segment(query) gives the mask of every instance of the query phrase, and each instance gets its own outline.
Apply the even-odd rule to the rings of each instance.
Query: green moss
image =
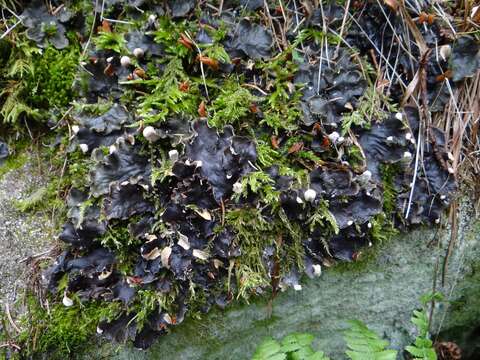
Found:
[[[238,288],[237,297],[248,301],[251,296],[255,294],[256,288],[261,287],[269,288],[274,285],[270,277],[285,275],[294,267],[301,268],[303,264],[304,251],[302,244],[302,230],[299,225],[290,223],[282,209],[276,209],[277,216],[274,217],[281,220],[273,221],[259,210],[254,208],[244,208],[229,211],[225,218],[226,224],[235,231],[237,235],[235,240],[241,248],[241,254],[234,264],[235,274]],[[278,274],[270,274],[263,261],[264,249],[271,247],[275,248],[274,261],[283,260],[278,265]],[[226,289],[230,291],[230,275]]]
[[[168,293],[164,293],[148,289],[146,290],[142,289],[138,291],[133,304],[129,306],[129,312],[135,313],[135,322],[139,329],[143,327],[149,316],[155,311],[161,310],[173,316],[173,314],[177,313],[177,309],[176,298],[177,294],[174,288]]]
[[[163,121],[169,116],[182,114],[182,116],[196,116],[198,107],[200,102],[199,98],[200,92],[197,84],[191,81],[185,72],[180,58],[175,57],[171,59],[165,67],[163,74],[155,76],[150,79],[146,80],[141,79],[128,82],[127,84],[144,86],[147,90],[147,94],[141,98],[138,114],[144,119],[143,124],[151,124]],[[181,86],[182,83],[188,83],[188,91],[182,91]]]
[[[0,113],[3,122],[20,129],[24,129],[25,124],[21,120],[25,118],[39,122],[45,119],[45,110],[56,107],[60,108],[69,104],[74,94],[72,86],[79,60],[79,52],[77,46],[73,45],[63,50],[57,50],[53,47],[49,47],[43,51],[29,41],[18,39],[13,35],[10,55],[4,69],[0,70],[0,83],[2,87],[0,94],[1,108]]]
[[[248,174],[242,177],[241,181],[242,187],[242,196],[248,196],[248,193],[251,192],[260,196],[261,200],[267,204],[274,205],[277,203],[280,195],[279,191],[275,190],[274,183],[273,179],[269,175],[262,171],[256,171]],[[241,194],[237,194],[237,198],[239,198]]]
[[[103,31],[93,40],[98,50],[112,50],[118,53],[122,53],[124,49],[125,45],[125,41],[124,37],[122,33],[114,32],[109,32]]]
[[[272,128],[276,135],[281,130],[293,131],[297,129],[303,114],[299,104],[302,96],[301,90],[301,86],[293,84],[293,77],[298,67],[291,59],[291,49],[283,52],[273,60],[259,65],[260,69],[262,69],[267,83],[272,83],[272,89],[266,100],[262,105],[262,109],[264,116],[260,124],[265,124]]]
[[[165,46],[166,53],[176,57],[183,58],[192,53],[190,49],[182,44],[178,41],[183,35],[196,33],[196,26],[195,22],[185,20],[176,22],[166,16],[162,16],[158,18],[158,29],[153,33],[155,41]]]
[[[383,185],[383,191],[384,199],[383,206],[384,210],[388,215],[392,215],[396,208],[396,203],[397,192],[395,188],[395,179],[397,175],[401,172],[400,164],[381,164],[379,168]]]
[[[75,94],[72,88],[79,60],[79,52],[76,47],[72,46],[65,50],[58,50],[52,47],[48,47],[40,57],[36,57],[34,61],[34,71],[31,77],[27,81],[27,90],[30,95],[29,101],[33,106],[43,108],[63,107],[69,104]]]
[[[22,320],[22,324],[26,330],[21,333],[17,341],[21,344],[23,350],[22,355],[27,356],[48,355],[48,359],[64,359],[67,357],[72,357],[81,350],[85,348],[95,331],[99,321],[106,319],[112,319],[118,316],[121,308],[120,303],[116,302],[107,303],[95,302],[81,303],[76,300],[74,306],[66,308],[61,304],[50,305],[48,309],[42,307],[34,296],[31,295],[26,297],[26,303],[28,308],[28,312]]]
[[[228,124],[237,126],[239,121],[247,116],[250,112],[250,106],[258,99],[252,95],[248,89],[240,86],[236,79],[232,81],[226,81],[219,94],[212,103],[212,112],[213,114],[208,121],[211,126],[221,129]]]
[[[4,162],[0,164],[0,179],[6,174],[11,171],[18,169],[25,165],[28,159],[28,155],[24,152],[21,152],[15,156],[11,156],[7,158]]]
[[[140,241],[132,236],[129,231],[126,224],[122,224],[118,224],[109,226],[106,233],[98,241],[105,247],[115,251],[118,265],[118,270],[124,274],[130,274],[133,272],[134,266],[137,260],[136,248],[140,245]],[[135,221],[135,218],[131,219],[132,223]]]
[[[381,121],[386,119],[393,112],[398,112],[398,106],[393,104],[390,99],[375,87],[375,84],[372,83],[366,90],[364,94],[359,100],[359,103],[357,109],[343,117],[342,128],[342,135],[346,134],[352,126],[356,126],[368,129],[374,121]]]

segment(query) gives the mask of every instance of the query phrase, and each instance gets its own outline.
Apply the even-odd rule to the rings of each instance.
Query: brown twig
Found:
[[[17,333],[21,333],[21,331],[17,326],[13,320],[12,316],[11,315],[8,302],[6,302],[5,305],[5,312],[10,323]]]

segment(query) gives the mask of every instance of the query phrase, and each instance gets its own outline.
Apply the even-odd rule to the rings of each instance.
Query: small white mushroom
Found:
[[[150,16],[149,14],[148,21],[151,25],[152,24],[156,21],[156,17],[157,18],[155,14],[151,14]]]
[[[336,144],[340,137],[340,136],[338,132],[335,131],[333,132],[332,133],[328,135],[329,140],[334,144]]]
[[[450,174],[454,174],[455,172],[455,171],[452,167],[448,167],[448,171]]]
[[[175,162],[178,160],[179,156],[179,154],[177,150],[173,149],[168,152],[168,154],[170,161]]]
[[[452,50],[450,45],[446,44],[439,47],[439,53],[442,59],[445,61],[450,57],[451,53]]]
[[[79,144],[80,149],[84,154],[88,152],[89,148],[87,144]]]
[[[106,59],[107,63],[111,63],[113,61],[114,57],[112,56],[113,57],[109,57]]]
[[[105,331],[102,329],[101,329],[98,325],[96,329],[97,334],[101,334]]]
[[[441,200],[445,200],[446,199],[446,195],[441,195],[440,198]]]
[[[304,203],[302,199],[298,196],[296,198],[296,202],[299,204],[303,204]]]
[[[396,119],[401,121],[403,118],[403,114],[399,112],[395,114],[395,117]]]
[[[79,132],[80,128],[78,125],[73,125],[71,128],[73,133],[76,134]]]
[[[237,194],[238,194],[242,193],[243,189],[243,186],[241,182],[238,181],[233,184],[233,192]]]
[[[72,299],[69,298],[66,294],[65,292],[63,299],[62,300],[63,305],[67,307],[69,307],[73,306],[74,303]]]
[[[354,222],[351,220],[350,219],[347,223],[348,227],[349,226],[353,225]]]
[[[120,60],[120,62],[123,67],[127,67],[131,65],[131,58],[128,56],[122,56]]]
[[[149,142],[153,142],[157,141],[160,137],[157,133],[155,129],[151,126],[146,126],[143,131],[143,135]]]
[[[118,148],[114,145],[110,145],[109,148],[109,154],[113,154],[117,149]]]
[[[372,225],[369,221],[367,224],[367,228],[371,229],[372,227]]]
[[[436,218],[438,219],[435,219],[435,223],[438,224],[440,223],[440,218]]]
[[[321,275],[321,265],[317,264],[313,264],[315,265],[312,265],[314,275],[318,277],[319,276]]]
[[[300,291],[302,290],[302,286],[299,284],[295,284],[293,287],[295,291]]]
[[[387,143],[393,143],[394,137],[392,136],[388,136],[386,139]]]
[[[136,58],[140,58],[143,57],[144,53],[144,50],[141,48],[136,48],[133,50],[133,54]]]
[[[411,159],[412,158],[412,154],[408,151],[405,151],[403,155],[403,158],[407,159]]]
[[[310,188],[311,189],[308,189],[304,192],[304,196],[305,200],[309,202],[313,202],[315,199],[317,194],[315,190]]]

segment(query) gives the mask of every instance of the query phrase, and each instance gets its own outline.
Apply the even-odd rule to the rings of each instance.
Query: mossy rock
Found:
[[[105,344],[94,352],[88,352],[83,358],[100,358],[106,356],[117,359],[250,359],[256,348],[266,336],[281,337],[293,332],[307,332],[315,335],[314,346],[335,359],[343,359],[345,348],[342,331],[348,327],[347,320],[359,319],[392,343],[392,348],[400,350],[413,341],[416,327],[410,321],[413,310],[420,307],[419,297],[431,290],[436,267],[438,268],[437,289],[445,293],[447,301],[435,307],[433,332],[437,332],[443,317],[442,329],[445,340],[451,336],[468,350],[471,346],[468,335],[478,328],[478,321],[480,317],[478,273],[479,264],[477,259],[480,250],[476,245],[480,240],[479,222],[474,222],[468,209],[464,208],[460,216],[461,221],[459,235],[454,250],[449,258],[444,287],[441,283],[441,268],[450,238],[449,230],[439,232],[429,229],[420,229],[396,236],[378,249],[363,263],[324,270],[321,276],[315,279],[304,279],[301,291],[289,290],[280,294],[275,298],[271,307],[268,299],[258,300],[253,303],[229,307],[225,311],[214,310],[199,320],[189,319],[158,340],[150,350],[142,352],[132,348]]]

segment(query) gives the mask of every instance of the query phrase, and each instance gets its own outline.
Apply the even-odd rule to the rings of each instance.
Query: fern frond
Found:
[[[281,352],[281,346],[277,341],[272,338],[268,338],[258,346],[253,356],[252,360],[283,360],[287,358],[286,354]]]
[[[283,359],[294,360],[330,360],[323,352],[319,351],[315,352],[311,345],[314,339],[313,335],[305,333],[293,333],[286,336],[281,342],[281,343],[271,338],[266,339],[257,349],[252,359],[253,360],[279,360]]]
[[[437,360],[437,356],[433,346],[433,342],[429,339],[429,321],[426,308],[426,305],[429,300],[442,298],[435,294],[439,293],[435,293],[431,295],[426,295],[422,297],[422,301],[424,308],[421,310],[414,310],[412,320],[411,318],[412,323],[416,325],[418,335],[412,345],[406,347],[405,350],[415,357],[413,359],[420,360]]]
[[[349,349],[345,352],[349,358],[353,360],[396,360],[397,352],[396,350],[391,350],[387,349],[388,341],[382,340],[379,336],[360,321],[356,320],[349,321],[350,327],[345,333],[345,340]]]

